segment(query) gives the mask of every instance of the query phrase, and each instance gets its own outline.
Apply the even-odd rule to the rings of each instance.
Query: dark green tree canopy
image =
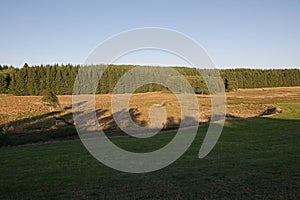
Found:
[[[72,94],[74,82],[79,69],[82,66],[69,64],[65,65],[59,65],[57,64],[51,65],[29,66],[26,62],[23,67],[19,69],[2,65],[0,72],[0,89],[1,93],[8,93],[16,95],[43,95],[43,91],[50,90],[59,95]],[[237,69],[226,69],[220,70],[220,73],[227,91],[235,90],[238,88],[253,88],[272,87],[295,86],[300,86],[300,69],[247,69],[239,68]],[[127,72],[135,67],[134,65],[109,65],[102,75],[95,93],[103,94],[111,93],[119,79]],[[206,83],[196,68],[178,67],[173,67],[186,78],[194,89],[195,93],[204,94],[208,93]],[[150,83],[137,89],[136,92],[145,92],[162,91],[164,87],[160,85]],[[169,76],[168,81],[176,83],[176,77]],[[95,75],[92,71],[88,75],[89,80],[93,78]],[[164,76],[158,70],[155,76],[159,77]],[[152,67],[144,67],[143,69],[147,73]],[[145,78],[141,74],[141,77],[132,79],[134,81]],[[124,85],[124,87],[130,87],[130,85]],[[205,73],[205,68],[201,70]]]

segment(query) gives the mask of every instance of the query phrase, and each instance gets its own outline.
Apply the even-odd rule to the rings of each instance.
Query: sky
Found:
[[[90,53],[95,47],[108,38],[121,32],[136,28],[151,27],[166,28],[181,32],[197,41],[205,50],[218,68],[233,68],[237,67],[260,68],[300,68],[300,0],[185,0],[118,0],[97,1],[85,0],[5,0],[0,0],[0,63],[20,67],[26,62],[30,65],[62,63],[83,64]],[[116,63],[134,64],[175,65],[187,65],[184,61],[169,53],[151,51],[133,53],[119,59]]]

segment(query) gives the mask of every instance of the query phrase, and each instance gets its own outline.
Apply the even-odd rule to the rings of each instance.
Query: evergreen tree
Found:
[[[22,68],[18,69],[8,66],[1,66],[0,71],[0,91],[10,93],[16,95],[42,95],[42,91],[47,90],[51,90],[57,94],[72,94],[74,82],[80,67],[79,65],[49,65],[31,66],[30,68],[26,62]],[[250,69],[239,69],[232,69],[220,70],[220,74],[227,92],[240,88],[254,88],[269,87],[292,86],[300,86],[300,69],[276,69],[272,70]],[[106,71],[102,65],[92,67],[87,72],[86,76],[88,80],[98,80],[100,74],[104,71],[98,84],[96,92],[102,94],[111,93],[119,80],[124,74],[128,73],[137,66],[131,65],[109,65]],[[172,67],[186,78],[196,93],[204,94],[209,93],[205,81],[200,74],[204,74],[210,79],[214,79],[209,81],[215,88],[221,85],[213,78],[216,70],[201,69],[182,67]],[[179,76],[168,74],[162,69],[158,70],[158,67],[140,67],[139,77],[134,77],[127,83],[122,85],[119,92],[124,92],[126,88],[131,87],[140,80],[146,80],[150,76],[158,80],[162,78],[176,85],[182,92],[185,87],[179,84]],[[136,92],[142,92],[161,91],[164,87],[158,84],[147,84],[137,89]],[[87,82],[85,85],[85,91],[91,93],[94,86]],[[98,70],[91,70],[96,67]],[[98,69],[103,69],[102,71]]]
[[[57,97],[54,92],[50,91],[51,90],[48,90],[44,91],[42,99],[42,102],[47,106],[49,106],[50,112],[53,112],[54,108],[56,108],[59,104],[58,98]]]

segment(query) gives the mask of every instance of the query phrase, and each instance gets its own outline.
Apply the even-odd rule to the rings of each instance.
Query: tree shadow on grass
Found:
[[[10,146],[26,144],[30,143],[43,142],[55,140],[67,139],[72,138],[76,138],[76,131],[74,126],[60,126],[55,119],[55,116],[57,116],[69,118],[69,114],[62,114],[62,111],[55,111],[57,112],[47,113],[23,119],[14,121],[10,123],[5,124],[0,127],[1,132],[0,135],[0,146]]]
[[[1,126],[0,129],[2,131],[0,137],[0,146],[8,146],[25,144],[30,143],[43,142],[56,140],[75,139],[79,139],[75,126],[73,118],[72,107],[69,106],[64,108],[64,110],[39,115],[15,121]],[[127,110],[125,109],[112,114],[107,109],[99,109],[95,110],[101,131],[102,129],[108,137],[117,136],[129,136],[118,126],[122,126],[129,129],[133,126],[132,121],[136,127],[145,127],[149,124],[145,120],[141,119],[141,112],[136,108],[131,108]],[[150,132],[164,130],[171,130],[179,128],[182,119],[175,120],[175,117],[169,116],[161,125],[161,127],[153,127],[146,129],[150,131]],[[185,122],[184,126],[189,126],[189,124],[195,124],[192,118],[185,117],[183,121]],[[135,134],[148,134],[138,129]],[[117,124],[113,117],[117,117],[121,123]],[[88,124],[90,123],[87,119],[86,126],[92,126],[96,124]],[[76,106],[80,106],[87,102],[81,102]],[[88,116],[91,113],[87,113]]]
[[[78,135],[74,123],[72,110],[72,106],[66,106],[63,110],[39,115],[19,120],[6,124],[0,126],[1,133],[0,138],[0,146],[15,145],[30,143],[50,141],[53,140],[78,139]],[[107,109],[98,109],[95,111],[99,124],[93,124],[86,120],[87,126],[97,125],[108,137],[119,136],[128,136],[125,130],[129,130],[133,135],[144,134],[168,130],[172,130],[176,131],[179,127],[189,127],[197,125],[206,125],[210,122],[202,122],[196,121],[193,117],[187,116],[182,119],[176,119],[172,116],[169,116],[156,127],[151,126],[147,121],[141,119],[141,112],[136,108],[132,108],[128,109],[124,109],[113,114]],[[239,119],[239,117],[227,114],[226,119],[232,120]],[[87,102],[81,102],[74,107],[84,105]],[[119,123],[117,124],[114,118],[115,117],[119,118]],[[87,113],[88,115],[92,113]]]
[[[45,113],[38,115],[21,119],[5,124],[0,125],[0,146],[9,146],[40,142],[53,141],[51,140],[78,139],[77,133],[75,129],[71,110],[73,106],[68,106],[63,109],[64,110]],[[81,102],[76,105],[79,106],[87,102]]]

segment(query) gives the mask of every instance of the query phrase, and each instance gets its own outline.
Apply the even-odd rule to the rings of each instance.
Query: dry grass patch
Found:
[[[274,104],[283,103],[300,102],[300,87],[283,87],[279,88],[240,89],[234,92],[230,92],[226,94],[227,98],[227,114],[242,118],[246,118],[256,116],[264,112],[269,107]],[[20,120],[23,123],[17,125],[22,127],[19,129],[34,129],[42,126],[47,127],[51,127],[55,126],[55,120],[50,116],[40,119],[38,117],[33,120],[24,123],[23,119],[28,119],[47,114],[49,110],[48,107],[43,105],[40,96],[0,96],[0,124],[4,125],[11,122]],[[174,123],[179,123],[181,116],[181,107],[175,95],[166,93],[152,92],[154,93],[133,94],[130,100],[130,108],[134,109],[135,121],[146,124],[150,122],[149,109],[154,105],[162,105],[162,108],[166,110],[167,117],[172,119]],[[103,95],[96,95],[96,108],[99,112],[98,114],[99,120],[103,125],[103,127],[113,124],[112,112],[110,107],[111,103],[111,94],[105,94]],[[60,106],[56,109],[61,112],[55,115],[61,117],[67,120],[72,120],[71,109],[65,109],[71,106],[72,102],[72,96],[68,95],[63,96],[58,96]],[[207,121],[211,113],[210,106],[211,104],[209,95],[197,95],[199,103],[199,107],[201,114],[199,121]]]

